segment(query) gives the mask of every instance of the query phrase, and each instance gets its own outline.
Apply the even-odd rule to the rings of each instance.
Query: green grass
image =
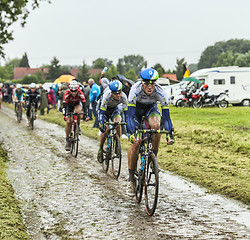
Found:
[[[20,210],[19,203],[15,197],[14,190],[12,186],[9,182],[6,175],[5,170],[6,168],[7,154],[5,153],[0,144],[0,201],[0,239],[29,239],[27,232],[22,219]]]
[[[249,181],[250,171],[250,108],[238,107],[230,107],[226,109],[211,108],[207,109],[179,109],[173,107],[171,110],[171,116],[174,124],[176,135],[176,143],[172,146],[168,146],[163,141],[159,155],[159,163],[163,168],[185,177],[200,185],[205,187],[214,192],[220,193],[241,201],[249,205],[250,203],[250,186]]]
[[[250,141],[250,107],[230,107],[226,109],[212,108],[205,108],[199,109],[170,107],[170,111],[175,130],[175,144],[171,146],[167,145],[163,135],[158,155],[158,161],[161,168],[173,172],[186,178],[206,188],[212,192],[216,192],[241,201],[249,205],[250,203]],[[65,126],[62,114],[52,110],[50,114],[38,117],[44,120]],[[97,135],[98,129],[92,129],[93,122],[89,122],[81,123],[81,126],[83,134],[94,139],[100,139]],[[123,149],[128,150],[129,144],[126,139],[121,139]]]

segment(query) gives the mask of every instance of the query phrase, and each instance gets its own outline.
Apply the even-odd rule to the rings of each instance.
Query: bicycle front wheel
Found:
[[[145,179],[145,203],[147,214],[151,216],[152,215],[154,214],[157,204],[158,196],[159,184],[158,165],[157,160],[154,154],[152,153],[148,158],[146,166]]]
[[[33,107],[31,111],[30,122],[30,126],[32,130],[34,129],[34,125],[35,113]]]
[[[78,149],[79,135],[79,127],[77,123],[75,123],[74,126],[74,130],[72,135],[73,135],[71,139],[72,140],[71,145],[71,154],[75,157],[77,157],[78,153]]]
[[[21,107],[19,103],[17,106],[16,114],[17,112],[17,122],[20,123],[21,121],[21,116],[22,118],[21,113]]]
[[[143,189],[145,178],[145,167],[144,165],[142,169],[141,162],[141,154],[139,154],[139,157],[137,163],[137,168],[135,172],[135,182],[136,198],[136,202],[139,204],[141,202]]]
[[[111,155],[112,169],[113,177],[117,180],[120,174],[121,166],[121,160],[122,156],[121,151],[121,146],[120,139],[118,135],[115,135],[112,142],[111,146]]]

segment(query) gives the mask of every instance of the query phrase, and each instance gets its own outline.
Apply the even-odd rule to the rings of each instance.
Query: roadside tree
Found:
[[[60,63],[59,65],[59,61],[55,56],[52,60],[50,65],[49,66],[48,75],[47,73],[46,79],[48,79],[52,81],[53,81],[59,77],[59,76],[63,74],[63,73]]]
[[[108,68],[112,65],[112,60],[108,60],[107,58],[99,58],[97,59],[92,62],[92,66],[93,68],[102,69],[105,67],[109,67]]]
[[[137,79],[137,76],[134,68],[131,68],[128,72],[124,74],[125,77],[134,81],[138,80]]]
[[[179,59],[177,58],[176,64],[177,62],[176,69],[176,75],[178,80],[184,79],[183,78],[184,73],[183,64],[187,65],[186,61],[185,63],[185,58]]]
[[[28,57],[26,53],[27,52],[25,52],[20,62],[19,67],[25,67],[30,68]]]
[[[238,39],[230,39],[232,40],[217,42],[212,46],[208,46],[202,53],[200,57],[200,59],[198,63],[198,69],[207,68],[220,65],[218,64],[220,63],[217,64],[218,59],[221,54],[230,51],[235,55],[237,53],[244,54],[248,52],[250,48],[250,40]]]
[[[10,27],[16,22],[20,19],[21,21],[21,25],[24,26],[26,22],[28,16],[30,12],[29,11],[27,7],[28,3],[32,3],[32,9],[38,8],[41,0],[34,0],[30,1],[26,0],[4,0],[6,1],[1,1],[0,6],[0,57],[4,58],[5,54],[3,45],[7,44],[9,41],[14,39],[13,36],[13,30],[10,30]],[[47,0],[45,1],[49,2],[51,1]]]
[[[143,67],[147,67],[147,62],[144,58],[143,56],[137,55],[127,55],[129,56],[125,56],[122,58],[118,59],[117,70],[122,74],[126,73],[127,72],[132,68],[134,68],[137,76]]]
[[[89,77],[90,79],[90,74],[88,72],[88,68],[84,60],[83,63],[81,67],[79,68],[80,72],[77,74],[77,78],[80,82],[87,81],[88,81]]]

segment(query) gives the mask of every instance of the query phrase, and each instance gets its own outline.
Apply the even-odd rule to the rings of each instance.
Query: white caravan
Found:
[[[250,106],[250,67],[241,67],[234,66],[230,67],[223,67],[211,68],[203,69],[196,71],[189,76],[194,77],[198,79],[209,86],[209,91],[213,94],[218,94],[226,90],[229,90],[228,95],[229,93],[228,101],[229,103],[237,105],[239,104],[245,106]]]

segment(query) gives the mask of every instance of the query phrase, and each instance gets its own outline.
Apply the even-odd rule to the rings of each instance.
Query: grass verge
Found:
[[[27,232],[22,219],[20,210],[19,203],[15,197],[14,190],[12,186],[9,182],[6,175],[5,171],[6,167],[6,162],[8,161],[7,154],[5,153],[0,144],[0,196],[1,194],[0,203],[0,239],[29,239]]]

